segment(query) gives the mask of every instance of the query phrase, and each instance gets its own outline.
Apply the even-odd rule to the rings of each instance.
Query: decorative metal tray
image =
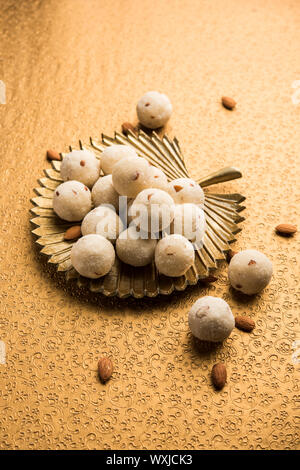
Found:
[[[175,290],[182,291],[189,285],[195,285],[199,279],[205,279],[217,266],[219,261],[223,260],[230,248],[229,244],[235,241],[235,235],[241,230],[237,224],[245,219],[238,214],[246,207],[239,205],[245,198],[239,194],[218,194],[205,192],[205,212],[207,224],[203,247],[199,248],[195,254],[195,263],[184,276],[173,278],[158,274],[154,264],[139,268],[132,267],[123,263],[117,258],[112,270],[104,277],[94,280],[87,279],[81,276],[73,269],[70,259],[70,252],[74,241],[64,241],[64,232],[75,223],[69,223],[58,218],[52,208],[52,201],[54,190],[62,181],[60,174],[60,168],[61,162],[53,160],[51,169],[44,170],[46,176],[39,180],[40,187],[34,189],[38,196],[31,200],[34,206],[31,210],[35,217],[30,221],[37,227],[31,232],[37,236],[36,243],[42,247],[41,252],[49,257],[48,263],[57,264],[57,270],[66,273],[67,279],[76,279],[79,286],[88,285],[91,291],[102,293],[107,296],[117,296],[124,298],[131,295],[137,298],[145,296],[154,297],[160,294],[168,295]],[[127,136],[117,132],[113,139],[102,134],[102,142],[97,143],[91,138],[90,143],[86,148],[80,141],[80,148],[92,149],[99,158],[103,149],[107,146],[114,144],[124,144],[133,146],[139,155],[147,159],[154,165],[162,169],[170,180],[182,177],[189,177],[177,139],[170,140],[166,135],[161,138],[154,132],[150,136],[141,130],[137,135],[130,131]],[[242,177],[241,172],[234,168],[228,167],[197,181],[203,187]]]

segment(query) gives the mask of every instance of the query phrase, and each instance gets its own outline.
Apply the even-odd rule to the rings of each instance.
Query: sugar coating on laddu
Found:
[[[193,245],[184,237],[178,234],[174,234],[165,237],[158,242],[155,252],[155,263],[159,272],[167,276],[173,277],[177,277],[185,274],[188,269],[193,265],[195,256]]]
[[[88,150],[75,150],[65,155],[62,161],[61,166],[61,176],[64,181],[75,180],[81,182],[90,188],[92,187],[99,177],[100,171],[100,161],[95,157],[94,153]]]
[[[59,217],[70,222],[82,220],[87,213],[91,210],[91,193],[87,186],[78,181],[68,181],[59,185],[54,192],[53,199],[53,210]]]
[[[126,196],[130,198],[136,197],[141,191],[147,187],[147,183],[149,167],[149,163],[146,159],[138,157],[126,157],[121,160],[117,163],[114,166],[112,174],[112,181],[115,188],[117,192],[121,195]]]
[[[142,231],[154,233],[163,229],[170,225],[174,217],[174,202],[171,196],[166,192],[157,188],[147,188],[139,193],[135,199],[129,210],[129,216],[133,218],[133,221]]]
[[[112,175],[108,175],[101,177],[97,180],[92,189],[92,200],[95,207],[100,206],[101,204],[105,204],[112,205],[117,211],[119,208],[119,195],[115,189],[112,182]]]
[[[169,193],[173,198],[175,202],[179,204],[186,203],[193,203],[198,205],[203,208],[204,206],[204,193],[202,189],[198,183],[193,180],[189,178],[177,178],[179,179],[172,180],[169,184]]]
[[[244,294],[253,295],[259,292],[268,285],[272,277],[273,269],[271,261],[262,253],[256,250],[248,249],[235,254],[231,260],[228,269],[228,274],[230,283],[233,288],[244,293]]]
[[[170,233],[176,233],[182,235],[192,242],[201,243],[205,234],[206,224],[204,212],[200,207],[192,203],[187,203],[183,204],[179,204],[175,205],[174,212],[174,219],[170,227]]]
[[[125,228],[121,220],[114,210],[108,207],[104,206],[98,206],[86,215],[82,223],[81,227],[81,231],[83,235],[92,234],[97,234],[101,235],[106,238],[113,243],[115,242],[119,235]]]
[[[204,341],[219,342],[223,341],[229,336],[235,325],[234,317],[228,304],[221,298],[209,296],[205,296],[197,300],[190,309],[188,316],[188,321],[190,329],[193,335],[199,339]]]
[[[152,262],[157,242],[155,239],[148,238],[146,239],[142,239],[137,231],[135,226],[131,226],[126,230],[121,233],[116,243],[116,251],[118,256],[123,262],[131,265],[137,267],[145,266]]]
[[[71,250],[71,262],[76,271],[83,276],[94,279],[104,276],[111,270],[115,260],[115,251],[113,245],[104,237],[98,234],[90,234],[82,237],[74,244]]]
[[[101,155],[101,168],[105,174],[111,174],[113,170],[115,164],[124,158],[131,157],[139,157],[133,147],[126,145],[118,144],[114,144],[104,149]]]
[[[160,93],[156,91],[150,91],[141,97],[137,104],[137,114],[138,118],[142,125],[146,127],[151,129],[155,129],[165,125],[169,119],[171,115],[172,111],[172,105],[167,95]]]

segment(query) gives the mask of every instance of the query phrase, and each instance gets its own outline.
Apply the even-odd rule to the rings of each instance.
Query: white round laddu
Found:
[[[235,254],[231,260],[228,269],[228,274],[230,283],[233,288],[244,293],[244,294],[253,295],[259,292],[268,285],[272,277],[273,269],[271,261],[262,253],[253,249],[248,249]]]
[[[116,251],[118,256],[123,262],[136,267],[139,267],[147,265],[152,262],[157,242],[155,239],[148,238],[143,240],[140,233],[136,231],[136,227],[133,226],[128,228],[128,229],[121,233],[116,243]]]
[[[128,212],[129,216],[132,217],[134,223],[139,226],[142,231],[147,232],[155,233],[169,226],[174,217],[174,202],[171,196],[166,192],[157,188],[148,188],[140,192],[135,199]]]
[[[193,245],[184,237],[178,234],[174,234],[165,237],[158,242],[155,252],[155,263],[159,272],[167,276],[176,277],[186,274],[184,273],[193,265],[195,256]]]
[[[124,226],[120,218],[115,211],[108,207],[104,206],[98,206],[86,215],[82,222],[81,231],[83,235],[92,234],[97,234],[101,235],[109,240],[110,242],[115,243],[115,242],[119,235],[124,229]]]
[[[199,205],[202,209],[204,206],[204,200],[205,198],[203,190],[197,182],[189,178],[180,178],[173,180],[169,183],[168,190],[169,193],[177,204],[189,203],[193,203]]]
[[[113,170],[115,164],[124,158],[133,157],[139,157],[133,147],[126,145],[118,144],[114,144],[105,148],[101,155],[101,168],[105,174],[111,174]]]
[[[150,166],[149,168],[147,182],[147,187],[150,188],[156,188],[161,189],[165,191],[168,191],[168,181],[167,177],[164,172],[160,169],[154,166]]]
[[[197,300],[190,309],[188,316],[188,321],[190,329],[193,335],[199,339],[205,341],[216,342],[220,342],[224,340],[229,336],[235,325],[234,317],[228,304],[221,298],[209,296],[205,296]]]
[[[136,197],[138,193],[147,187],[147,183],[149,167],[149,163],[146,159],[139,157],[126,157],[121,160],[117,163],[114,166],[112,174],[112,181],[115,188],[117,192],[121,195],[126,196],[130,198]]]
[[[170,233],[177,233],[182,235],[192,242],[202,243],[205,232],[206,224],[204,212],[200,207],[194,204],[190,203],[186,203],[184,204],[179,204],[175,205],[174,212],[174,219],[170,227]]]
[[[64,181],[75,180],[81,182],[90,188],[92,187],[99,177],[100,171],[100,161],[95,157],[94,153],[88,150],[75,150],[65,155],[62,161],[61,166],[61,176]]]
[[[141,97],[137,104],[137,112],[138,118],[142,125],[146,127],[151,129],[155,129],[165,125],[169,119],[171,115],[172,111],[172,105],[167,95],[160,93],[156,91],[150,91]]]
[[[112,205],[118,212],[119,206],[119,195],[115,189],[112,182],[112,175],[108,175],[101,177],[97,180],[92,189],[92,200],[95,207],[99,206],[102,204],[107,204]]]
[[[91,193],[87,186],[78,181],[68,181],[59,185],[54,192],[53,199],[53,210],[59,217],[70,222],[82,220],[85,215],[91,210]]]
[[[76,271],[83,276],[94,279],[104,276],[111,270],[115,260],[115,251],[113,245],[105,238],[97,234],[89,234],[79,239],[73,246],[71,250],[71,262]]]

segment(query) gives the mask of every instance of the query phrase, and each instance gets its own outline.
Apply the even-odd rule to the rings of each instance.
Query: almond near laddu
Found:
[[[104,383],[105,382],[110,379],[111,376],[113,371],[113,366],[112,362],[109,358],[105,357],[103,357],[99,359],[98,364],[98,372],[100,380]]]
[[[77,238],[81,236],[81,226],[72,226],[65,232],[64,237],[65,240],[71,240]]]
[[[234,109],[236,105],[236,101],[233,99],[229,97],[223,96],[222,99],[222,103],[225,108],[230,110]]]
[[[50,149],[51,150],[47,150],[47,159],[51,161],[52,160],[61,161],[61,157],[59,153],[55,151]]]
[[[130,131],[134,133],[135,134],[137,134],[137,130],[132,124],[128,122],[124,122],[121,127],[122,129],[122,133],[127,136]]]
[[[280,224],[275,228],[278,233],[286,235],[291,235],[297,232],[297,226],[292,224],[284,223],[286,224]]]
[[[249,332],[253,330],[255,327],[255,323],[253,319],[249,317],[245,316],[239,316],[235,317],[235,326],[239,329],[243,331]]]
[[[219,390],[223,388],[225,385],[227,378],[227,372],[225,364],[221,363],[218,363],[213,366],[211,374],[212,382],[215,388]]]

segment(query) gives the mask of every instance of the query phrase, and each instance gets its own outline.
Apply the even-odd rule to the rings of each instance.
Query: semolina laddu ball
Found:
[[[115,242],[119,235],[124,229],[124,226],[121,220],[114,210],[106,206],[98,206],[86,215],[82,222],[81,231],[83,235],[92,234],[97,234],[101,235],[106,238],[113,243]]]
[[[179,178],[170,182],[168,186],[169,190],[169,193],[177,204],[189,203],[193,203],[198,205],[203,208],[204,206],[204,193],[202,189],[198,183],[193,180],[189,178]]]
[[[90,234],[82,237],[74,244],[71,250],[71,262],[75,270],[80,274],[88,278],[95,279],[106,275],[111,269],[115,260],[115,251],[113,245],[104,237],[98,234]]]
[[[112,175],[112,179],[113,185],[119,194],[131,198],[137,197],[137,194],[147,187],[147,183],[149,167],[149,163],[146,159],[138,157],[126,157],[116,163],[113,169]]]
[[[172,235],[166,236],[158,242],[155,252],[155,263],[159,272],[167,276],[173,277],[177,277],[185,274],[188,269],[194,264],[195,254],[193,246],[186,238],[178,234],[174,234]]]
[[[128,145],[114,144],[104,149],[101,155],[101,167],[105,175],[106,174],[112,174],[113,169],[115,164],[124,158],[133,157],[139,157],[134,149],[134,148]]]
[[[160,93],[156,91],[150,91],[141,97],[137,104],[137,114],[138,118],[142,125],[148,128],[152,129],[156,129],[165,125],[169,119],[171,115],[172,111],[172,105],[168,97],[164,94]]]
[[[100,173],[100,161],[96,158],[94,153],[88,150],[75,150],[65,155],[62,161],[61,166],[61,175],[64,181],[74,180],[79,181],[90,188],[92,187],[99,177]]]
[[[54,192],[53,199],[53,211],[61,218],[70,222],[77,221],[81,221],[91,209],[91,193],[87,186],[78,181],[68,181],[59,185]]]
[[[188,321],[191,332],[194,336],[203,341],[220,342],[226,339],[232,331],[235,325],[234,317],[228,304],[221,298],[209,296],[205,296],[197,300],[190,309],[188,316]]]
[[[118,212],[119,206],[119,195],[115,189],[112,182],[112,175],[108,175],[101,177],[97,180],[92,189],[91,193],[93,202],[95,207],[99,206],[103,204],[112,205]]]
[[[228,269],[228,274],[230,283],[233,288],[248,295],[253,295],[258,293],[268,285],[271,279],[273,271],[272,263],[267,257],[267,256],[257,250],[249,249],[236,253],[231,260]]]
[[[137,267],[145,266],[152,262],[154,258],[155,249],[157,244],[157,240],[149,238],[141,238],[141,233],[137,231],[135,226],[131,226],[126,230],[121,233],[116,243],[116,250],[118,257],[125,263]]]
[[[140,227],[141,230],[147,232],[155,233],[169,226],[174,217],[173,208],[174,210],[174,202],[171,196],[166,192],[160,189],[154,188],[149,188],[140,192],[135,199],[129,210],[129,216],[133,218],[133,222]]]

